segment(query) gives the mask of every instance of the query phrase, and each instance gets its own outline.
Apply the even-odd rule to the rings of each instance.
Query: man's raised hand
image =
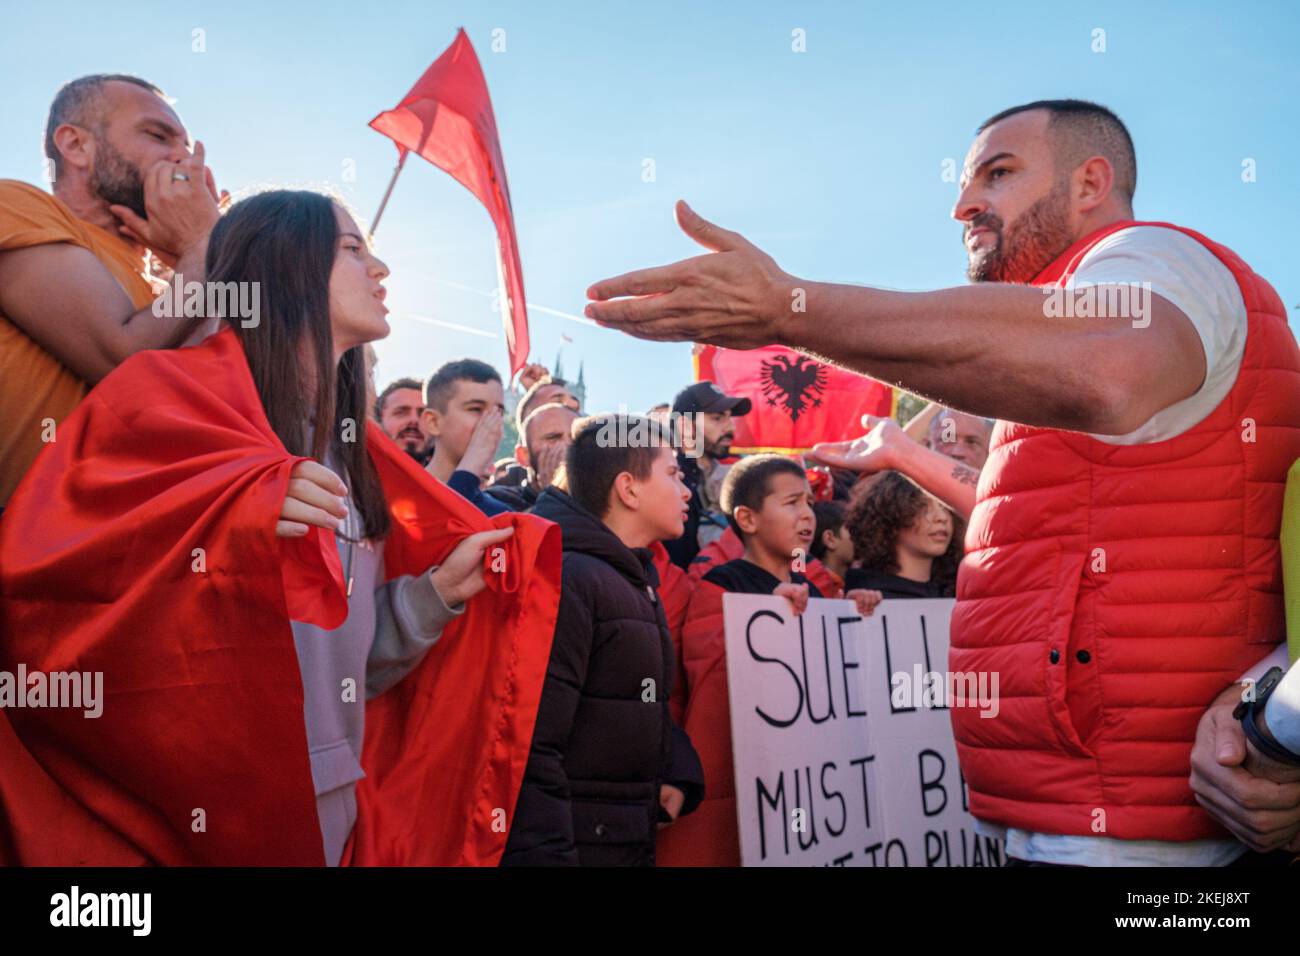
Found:
[[[538,454],[535,469],[537,484],[541,490],[554,485],[556,475],[566,458],[568,446],[564,444],[558,443],[546,447]]]
[[[863,416],[863,423],[871,428],[866,435],[851,441],[816,443],[809,453],[814,460],[835,467],[845,468],[865,474],[896,468],[895,450],[900,441],[911,441],[893,419],[873,416]]]
[[[589,303],[585,314],[604,326],[618,329],[639,338],[666,341],[689,341],[741,349],[757,348],[777,342],[782,320],[792,312],[796,281],[778,267],[774,260],[739,234],[724,229],[700,217],[682,200],[676,204],[677,221],[685,233],[713,252],[664,266],[634,271],[595,283],[588,290]]]
[[[550,374],[544,365],[537,363],[529,363],[519,372],[519,384],[522,389],[527,390],[540,379]]]
[[[127,206],[112,204],[109,209],[120,221],[119,231],[125,236],[146,246],[172,267],[185,255],[205,247],[208,235],[220,216],[219,205],[221,199],[210,171],[205,164],[205,150],[201,142],[196,141],[193,153],[177,163],[164,160],[153,165],[144,175],[144,196],[147,218],[143,218]]]

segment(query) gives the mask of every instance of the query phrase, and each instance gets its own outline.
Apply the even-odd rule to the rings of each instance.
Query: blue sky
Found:
[[[592,280],[696,253],[672,221],[672,203],[681,196],[708,218],[747,234],[797,276],[914,289],[960,285],[965,267],[959,228],[949,217],[956,185],[942,179],[944,159],[962,160],[978,122],[1004,107],[1039,98],[1075,95],[1108,104],[1131,126],[1139,156],[1138,216],[1189,225],[1232,247],[1278,288],[1289,308],[1299,304],[1300,134],[1296,120],[1300,5],[1292,3],[1094,3],[1085,8],[1029,3],[570,3],[136,3],[7,4],[0,56],[5,91],[0,119],[0,176],[41,182],[41,137],[49,100],[62,81],[90,72],[136,72],[166,89],[193,135],[203,139],[220,185],[235,192],[266,185],[332,185],[369,219],[386,187],[397,154],[367,122],[396,103],[463,24],[478,50],[493,98],[511,185],[529,302],[579,316]],[[496,285],[493,228],[481,205],[446,174],[413,157],[400,178],[376,241],[389,266],[394,334],[380,346],[379,384],[400,375],[424,376],[447,359],[473,354],[506,369],[505,343],[486,292]],[[565,334],[565,372],[584,360],[590,408],[644,408],[669,397],[690,378],[689,345],[648,344],[559,316],[532,312],[533,357],[551,364]],[[418,315],[477,331],[461,332],[403,316]],[[806,53],[792,52],[794,29],[806,31]],[[1255,161],[1256,182],[1242,182],[1244,159]],[[491,51],[495,29],[504,30],[505,52]],[[1105,30],[1105,52],[1092,51],[1097,28]],[[654,182],[643,181],[645,160],[654,160]],[[194,30],[202,30],[205,52],[194,52]]]

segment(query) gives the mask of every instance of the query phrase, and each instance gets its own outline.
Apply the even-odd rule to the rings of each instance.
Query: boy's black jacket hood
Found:
[[[539,497],[531,513],[554,522],[561,527],[563,551],[585,553],[606,562],[637,587],[658,588],[659,579],[650,550],[643,548],[630,549],[598,518],[563,491],[550,486]]]

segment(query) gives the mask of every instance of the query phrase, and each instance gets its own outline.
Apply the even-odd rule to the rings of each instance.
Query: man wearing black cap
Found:
[[[672,405],[672,417],[680,432],[681,445],[678,454],[683,479],[692,492],[684,534],[676,541],[666,543],[670,559],[685,570],[704,545],[720,537],[728,525],[721,511],[719,498],[721,483],[729,467],[719,460],[729,456],[734,434],[733,417],[747,415],[752,409],[751,399],[726,395],[714,382],[705,380],[689,386],[678,393]]]

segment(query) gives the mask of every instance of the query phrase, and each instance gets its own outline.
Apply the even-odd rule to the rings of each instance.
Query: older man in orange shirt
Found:
[[[92,75],[68,82],[51,104],[44,146],[54,174],[53,195],[19,181],[0,180],[0,508],[8,499],[44,444],[56,439],[56,425],[74,409],[89,388],[135,350],[177,345],[203,337],[208,325],[203,319],[186,323],[152,314],[157,290],[145,264],[147,250],[187,281],[203,281],[207,237],[219,215],[217,194],[199,142],[191,153],[186,130],[157,87],[127,75]]]

